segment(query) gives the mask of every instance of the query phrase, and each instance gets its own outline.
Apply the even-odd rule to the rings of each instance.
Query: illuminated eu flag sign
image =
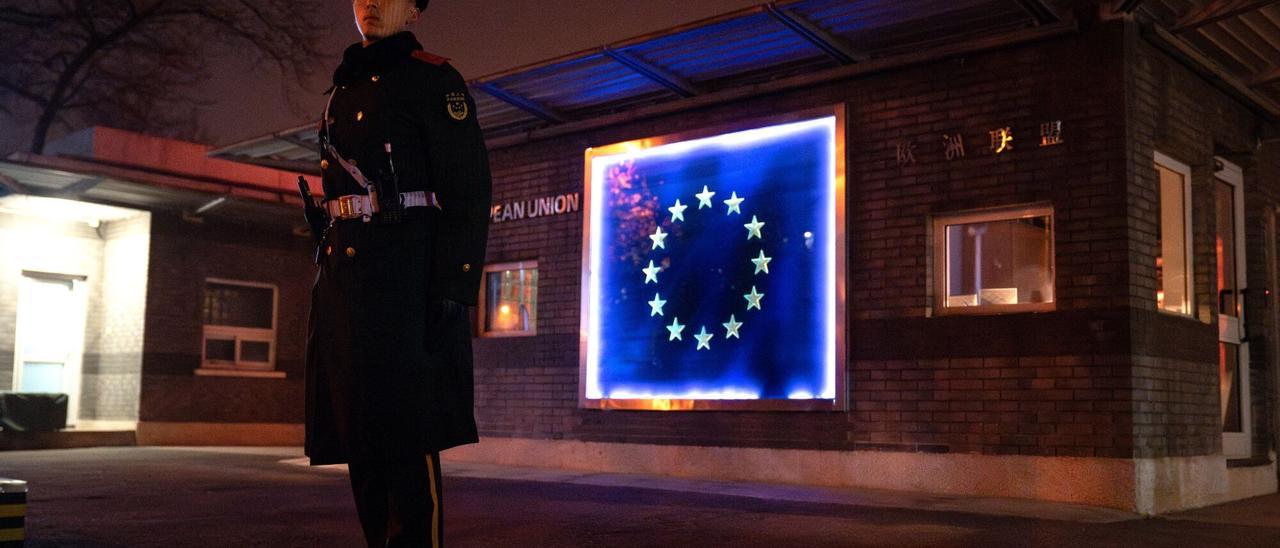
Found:
[[[842,116],[837,113],[718,134],[670,136],[588,149],[583,289],[581,401],[588,407],[647,409],[830,409],[841,406],[842,361],[843,266],[843,204]]]

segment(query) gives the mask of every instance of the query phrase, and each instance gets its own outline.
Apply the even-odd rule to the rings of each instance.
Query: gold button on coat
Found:
[[[352,247],[347,247],[346,249],[346,253],[348,257],[354,257],[354,256],[356,252],[354,248]]]
[[[374,75],[371,77],[371,81],[376,82],[379,80],[379,76],[378,75]]]
[[[320,161],[320,165],[321,169],[327,169],[329,163],[327,159],[323,159]]]
[[[332,247],[330,244],[328,247],[327,245],[325,251],[326,255],[331,255],[332,253]]]
[[[471,265],[468,263],[464,263],[463,267],[462,265],[462,270],[465,272],[469,272],[470,268],[471,270]]]
[[[363,112],[361,111],[357,111],[355,119],[358,121],[362,120],[363,116]]]

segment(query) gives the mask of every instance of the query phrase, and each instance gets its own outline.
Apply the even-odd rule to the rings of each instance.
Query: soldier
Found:
[[[470,307],[476,304],[487,236],[491,185],[487,154],[467,84],[445,58],[426,53],[407,26],[416,21],[429,0],[353,0],[353,13],[363,40],[348,47],[334,75],[319,133],[324,200],[318,205],[308,198],[306,217],[318,239],[315,259],[319,267],[312,291],[306,346],[306,452],[312,465],[348,462],[353,495],[366,540],[370,546],[439,545],[443,539],[439,451],[479,440],[474,420]]]

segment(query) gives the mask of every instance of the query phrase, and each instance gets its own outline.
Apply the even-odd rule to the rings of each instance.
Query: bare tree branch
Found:
[[[288,81],[308,79],[317,72],[313,59],[323,55],[312,38],[324,6],[322,0],[47,0],[15,6],[0,6],[0,51],[6,51],[6,61],[0,64],[0,115],[13,118],[18,110],[14,101],[38,106],[39,112],[31,137],[31,152],[41,153],[52,127],[99,123],[160,134],[201,134],[196,123],[198,111],[212,103],[192,100],[193,87],[208,79],[211,54],[232,51],[256,64],[267,63],[284,78],[281,83],[282,94],[296,111],[296,99],[286,92]]]

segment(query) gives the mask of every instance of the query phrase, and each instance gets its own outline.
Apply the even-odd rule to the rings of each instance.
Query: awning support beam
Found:
[[[1056,11],[1043,0],[1016,0],[1019,5],[1033,17],[1038,25],[1048,24],[1060,22],[1061,18]]]
[[[764,5],[766,12],[779,22],[836,60],[843,65],[847,65],[868,60],[870,56],[849,46],[844,40],[825,31],[809,20],[778,7],[775,3],[771,2]]]
[[[1280,0],[1215,0],[1202,8],[1188,13],[1182,17],[1170,28],[1169,32],[1176,34],[1185,33],[1227,19],[1242,15],[1276,3]]]
[[[59,197],[73,199],[81,197],[84,193],[98,185],[103,179],[100,177],[86,177],[57,191],[54,194]]]
[[[691,82],[666,70],[645,61],[622,50],[606,46],[602,48],[603,54],[658,84],[663,86],[684,97],[691,97],[704,93],[703,89]]]
[[[1142,0],[1117,0],[1113,5],[1112,11],[1116,13],[1132,13],[1138,9],[1144,1]]]
[[[562,115],[549,108],[539,104],[534,101],[506,91],[489,82],[477,82],[473,85],[494,97],[529,113],[549,123],[557,124],[565,122],[566,118]]]
[[[1248,82],[1248,85],[1255,88],[1271,84],[1276,82],[1280,82],[1280,66],[1272,66],[1271,68],[1258,74]]]
[[[4,174],[0,174],[0,185],[6,193],[19,194],[32,194],[23,184],[9,176]]]

